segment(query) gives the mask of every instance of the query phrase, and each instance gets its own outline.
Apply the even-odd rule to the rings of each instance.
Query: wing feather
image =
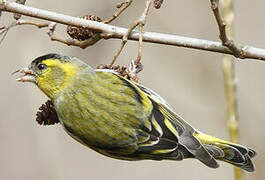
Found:
[[[153,106],[152,114],[157,122],[160,126],[162,128],[163,134],[161,138],[167,139],[175,142],[183,146],[182,151],[186,150],[190,153],[196,158],[205,164],[210,167],[215,168],[220,167],[215,159],[205,148],[201,143],[194,135],[195,131],[193,127],[186,122],[179,116],[172,111],[170,106],[156,93],[149,89],[141,85],[136,85],[144,92],[145,92],[151,101]]]

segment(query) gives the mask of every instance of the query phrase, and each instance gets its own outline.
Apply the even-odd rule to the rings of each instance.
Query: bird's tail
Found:
[[[229,163],[249,172],[254,172],[255,168],[251,160],[256,154],[256,152],[255,151],[251,149],[238,144],[236,144],[216,138],[215,137],[200,133],[195,132],[195,135],[201,142],[207,151],[216,159],[224,161]]]

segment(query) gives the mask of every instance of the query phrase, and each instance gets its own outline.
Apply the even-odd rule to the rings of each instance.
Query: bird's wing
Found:
[[[185,149],[190,153],[196,158],[205,164],[210,167],[217,168],[218,164],[211,154],[207,151],[201,143],[194,135],[195,129],[186,122],[182,118],[172,111],[170,106],[166,102],[165,100],[161,98],[158,94],[151,90],[141,85],[135,84],[150,98],[153,108],[149,118],[152,125],[151,131],[149,131],[150,137],[154,136],[159,139],[163,141],[162,144],[166,142],[170,147],[166,149],[157,149],[156,146],[158,145],[153,146],[152,143],[148,146],[154,148],[153,151],[157,153],[157,152],[161,153],[171,153],[176,152],[174,148],[179,150],[179,152],[185,153]],[[174,142],[176,145],[176,147],[172,147],[171,142]],[[142,147],[146,148],[146,144]],[[141,143],[139,146],[141,147]]]
[[[133,143],[138,143],[133,154],[131,154],[133,160],[138,155],[139,159],[163,159],[175,157],[177,159],[194,156],[195,157],[210,167],[217,167],[218,165],[215,159],[211,156],[194,135],[195,130],[187,123],[182,118],[178,116],[172,111],[170,106],[161,97],[151,90],[143,86],[133,82],[117,74],[110,71],[101,71],[97,70],[98,76],[103,80],[98,79],[97,84],[101,89],[94,93],[101,93],[103,92],[102,88],[106,88],[107,92],[102,94],[103,98],[109,98],[111,103],[114,98],[116,102],[123,102],[118,106],[116,103],[112,108],[117,108],[118,116],[117,122],[122,124],[121,128],[112,127],[112,131],[114,128],[118,133],[110,137],[114,137],[119,141],[115,141],[116,144],[111,143],[111,147],[115,146],[120,147],[122,143],[126,145]],[[123,135],[126,128],[130,130],[130,132],[126,138],[121,138]],[[110,92],[114,93],[116,96],[112,96]],[[111,117],[106,118],[108,115],[104,119],[111,119]],[[106,128],[104,125],[100,129]],[[134,111],[135,107],[139,110]],[[110,116],[114,116],[112,112]],[[105,144],[109,144],[108,140]],[[103,108],[99,106],[98,109]]]

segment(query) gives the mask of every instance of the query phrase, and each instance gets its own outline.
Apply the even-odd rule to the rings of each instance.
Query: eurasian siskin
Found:
[[[196,158],[206,165],[212,168],[216,168],[219,166],[216,160],[222,160],[250,172],[255,170],[251,160],[256,154],[254,150],[241,145],[228,142],[200,132],[195,129],[174,112],[170,106],[157,94],[151,90],[139,84],[128,80],[111,70],[95,70],[77,58],[53,54],[48,54],[37,58],[31,63],[29,67],[19,70],[24,75],[17,80],[23,82],[33,82],[50,98],[53,103],[59,118],[61,124],[69,135],[84,145],[100,153],[113,158],[128,160],[142,160],[146,159],[159,160],[180,160],[188,158]]]

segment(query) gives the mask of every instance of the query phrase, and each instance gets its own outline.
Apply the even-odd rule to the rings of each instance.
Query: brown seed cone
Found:
[[[154,0],[153,4],[154,2],[154,7],[157,9],[159,9],[161,6],[163,2],[163,0]]]
[[[53,125],[59,123],[59,120],[55,109],[52,102],[49,100],[44,103],[46,104],[42,104],[42,106],[38,109],[41,110],[37,112],[36,117],[36,121],[39,123],[37,124],[44,125]]]
[[[95,34],[100,32],[93,30],[92,30],[88,28],[84,27],[68,26],[67,27],[67,32],[68,34],[71,38],[76,39],[80,41],[83,41],[88,39],[92,37]],[[103,21],[100,18],[94,15],[86,15],[81,18],[85,19],[99,22]]]
[[[95,68],[100,69],[111,69],[118,73],[122,76],[130,80],[130,76],[129,76],[127,67],[125,66],[115,65],[111,67],[109,65],[101,64],[99,65]]]

